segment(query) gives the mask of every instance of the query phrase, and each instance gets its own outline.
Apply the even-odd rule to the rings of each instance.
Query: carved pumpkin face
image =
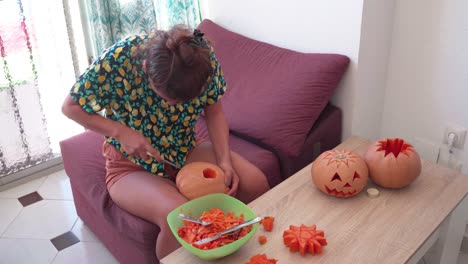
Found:
[[[176,177],[176,185],[180,193],[190,200],[196,198],[213,193],[224,193],[226,189],[224,173],[221,168],[211,163],[205,162],[193,162],[185,165],[178,173]]]
[[[384,139],[376,142],[369,147],[365,155],[365,159],[368,165],[370,178],[377,184],[383,187],[390,188],[401,188],[406,186],[413,182],[420,174],[421,170],[421,160],[418,154],[412,145],[402,139],[396,138],[391,139]]]
[[[338,197],[350,197],[359,193],[367,185],[368,179],[368,169],[364,159],[352,151],[342,150],[330,150],[323,153],[313,162],[311,171],[314,184],[323,192],[330,195]]]

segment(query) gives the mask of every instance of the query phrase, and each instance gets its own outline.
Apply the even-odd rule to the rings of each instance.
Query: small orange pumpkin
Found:
[[[350,197],[359,193],[367,185],[368,179],[368,168],[363,158],[354,152],[346,150],[330,150],[323,153],[313,162],[311,171],[313,183],[323,192],[330,195],[338,197]]]
[[[369,147],[365,155],[365,159],[368,165],[370,178],[377,184],[386,188],[401,188],[410,184],[420,175],[421,169],[421,160],[418,154],[412,145],[399,138],[395,138],[391,139],[383,139],[376,142]]]
[[[226,189],[224,173],[221,168],[211,163],[205,162],[193,162],[187,164],[181,168],[176,177],[176,185],[180,193],[190,200],[196,198],[213,193],[224,193]]]

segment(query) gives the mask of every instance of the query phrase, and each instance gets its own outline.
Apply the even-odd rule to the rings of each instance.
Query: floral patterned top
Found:
[[[149,83],[143,68],[135,65],[142,65],[141,59],[133,55],[137,49],[143,45],[155,35],[132,36],[114,45],[105,51],[79,78],[70,91],[71,98],[76,102],[88,113],[95,113],[103,110],[106,117],[132,128],[140,132],[149,139],[153,147],[160,152],[162,158],[170,161],[180,166],[184,165],[187,154],[195,145],[194,126],[205,106],[216,103],[225,92],[226,85],[221,68],[212,49],[211,54],[212,75],[206,80],[209,84],[204,92],[199,96],[191,100],[173,105],[169,105],[149,87]],[[134,163],[140,165],[148,171],[163,177],[168,177],[163,168],[163,164],[150,157],[147,161],[127,154],[119,141],[111,137],[106,137],[106,141],[118,149],[126,157]]]

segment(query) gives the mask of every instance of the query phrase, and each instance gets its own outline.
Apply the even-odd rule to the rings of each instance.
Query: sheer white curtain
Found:
[[[2,182],[2,177],[54,158],[59,155],[59,141],[83,131],[82,127],[64,117],[61,112],[61,105],[77,76],[83,72],[89,63],[88,58],[99,54],[95,44],[99,44],[99,36],[107,32],[98,30],[101,26],[118,33],[113,41],[130,34],[147,33],[155,27],[165,29],[176,23],[184,23],[196,28],[201,19],[197,0],[108,0],[104,1],[92,0],[0,0],[0,132],[0,186]]]
[[[62,1],[58,0],[1,0],[0,5],[0,47],[2,51],[0,59],[0,124],[2,124],[0,142],[0,177],[48,160],[56,156],[59,152],[58,141],[84,130],[83,128],[66,119],[61,112],[61,104],[75,80],[75,74]],[[81,70],[86,66],[85,49],[77,42],[75,57],[80,60],[75,60],[76,69]],[[79,38],[83,34],[79,32],[75,35]]]

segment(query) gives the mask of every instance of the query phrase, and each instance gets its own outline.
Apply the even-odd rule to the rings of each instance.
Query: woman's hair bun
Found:
[[[168,96],[180,99],[189,99],[199,94],[211,72],[210,53],[210,45],[208,41],[203,38],[203,34],[198,30],[193,31],[183,25],[176,25],[168,31],[158,31],[154,40],[148,50],[146,62],[149,76],[157,86],[164,90]]]
[[[181,61],[184,64],[188,66],[192,66],[199,56],[205,55],[206,51],[204,53],[203,49],[209,49],[209,45],[207,41],[203,38],[203,34],[198,30],[192,31],[183,25],[175,25],[171,30],[167,32],[167,36],[166,47],[173,52],[177,53]]]

